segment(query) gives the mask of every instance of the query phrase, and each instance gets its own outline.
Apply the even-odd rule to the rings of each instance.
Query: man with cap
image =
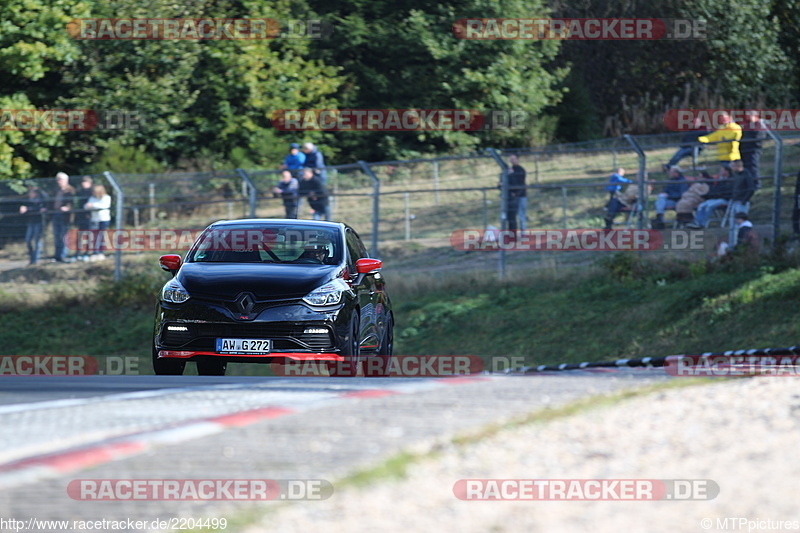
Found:
[[[300,170],[304,167],[306,156],[300,150],[300,145],[297,143],[290,143],[290,151],[285,158],[283,163],[280,168],[282,170],[288,170],[292,171],[293,175],[296,175],[296,171]]]

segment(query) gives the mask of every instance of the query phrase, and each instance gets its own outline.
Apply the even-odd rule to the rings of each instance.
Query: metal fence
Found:
[[[362,161],[326,167],[331,219],[349,223],[364,237],[375,256],[393,242],[415,242],[422,246],[448,246],[450,236],[455,229],[505,228],[502,176],[508,156],[515,153],[527,173],[527,228],[602,228],[609,173],[618,167],[625,168],[639,191],[639,216],[632,222],[635,227],[648,227],[656,196],[668,177],[661,165],[668,161],[680,143],[681,133],[617,138],[531,149],[493,150],[460,156],[366,163]],[[272,194],[281,172],[274,169],[233,169],[228,171],[154,174],[105,174],[92,176],[96,183],[107,183],[114,199],[112,228],[201,229],[215,220],[254,217],[283,218],[284,210],[281,199]],[[751,201],[751,216],[758,224],[769,225],[771,238],[791,228],[791,210],[795,194],[793,177],[800,169],[800,135],[773,135],[763,142],[760,170],[760,188]],[[4,241],[18,241],[24,237],[25,219],[18,215],[26,185],[36,185],[51,191],[55,183],[52,177],[22,182],[0,183],[0,221]],[[714,175],[718,169],[714,146],[698,146],[692,157],[681,162],[688,174],[696,175],[705,169]],[[307,203],[301,200],[298,218],[311,218]],[[122,274],[121,252],[117,252],[116,278]],[[71,183],[77,187],[81,176],[71,176]]]

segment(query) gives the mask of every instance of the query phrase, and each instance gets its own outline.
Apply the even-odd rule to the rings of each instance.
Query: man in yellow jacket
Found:
[[[732,121],[729,113],[725,113],[719,118],[722,124],[721,128],[706,136],[698,137],[698,141],[702,143],[717,142],[717,158],[721,165],[729,167],[731,162],[741,159],[739,147],[742,136],[742,127],[738,124]]]

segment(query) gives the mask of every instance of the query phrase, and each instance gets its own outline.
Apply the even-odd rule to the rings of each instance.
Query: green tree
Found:
[[[518,17],[527,18],[547,15],[547,8],[540,0],[480,0],[432,2],[423,0],[398,2],[383,0],[310,0],[315,11],[334,23],[336,30],[330,39],[314,43],[315,54],[326,63],[340,65],[347,80],[339,94],[343,106],[361,108],[399,108],[505,110],[522,111],[538,118],[546,107],[558,101],[560,93],[555,87],[567,71],[549,67],[559,48],[558,41],[462,40],[453,34],[453,23],[461,18]],[[376,160],[441,152],[470,150],[487,146],[524,145],[552,134],[551,127],[543,131],[546,121],[534,120],[526,131],[465,132],[359,133],[337,133],[343,150],[353,159],[360,158]]]
[[[74,16],[85,16],[88,12],[87,3],[73,0],[60,0],[56,2],[41,0],[7,0],[0,4],[0,78],[3,82],[0,86],[0,110],[38,109],[53,108],[56,100],[64,89],[61,80],[61,73],[65,67],[75,62],[80,54],[78,47],[65,30],[67,24]],[[15,130],[13,125],[6,122],[0,125],[0,178],[26,178],[37,174],[54,172],[56,164],[60,162],[59,153],[65,144],[66,133],[59,131]],[[5,121],[9,119],[11,113],[5,113]]]

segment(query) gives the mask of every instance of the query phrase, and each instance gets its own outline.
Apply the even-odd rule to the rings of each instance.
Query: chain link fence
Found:
[[[505,228],[501,185],[503,168],[489,151],[461,156],[367,163],[361,162],[326,167],[330,218],[353,225],[377,256],[386,245],[414,242],[417,246],[446,247],[454,230]],[[639,197],[640,216],[633,220],[617,219],[634,227],[648,227],[656,196],[666,184],[667,173],[663,166],[680,146],[682,134],[665,134],[607,139],[533,149],[507,150],[496,152],[502,162],[514,153],[527,173],[527,229],[603,228],[609,175],[617,168],[624,168],[629,179],[646,194]],[[201,229],[216,220],[254,217],[275,218],[285,217],[283,201],[272,192],[280,178],[280,169],[234,169],[230,171],[152,174],[110,174],[91,176],[94,182],[106,185],[113,199],[111,228]],[[795,203],[795,177],[800,169],[800,135],[779,134],[764,140],[760,163],[760,187],[751,200],[750,216],[757,225],[770,228],[769,237],[792,230],[792,208]],[[29,218],[20,214],[29,186],[52,192],[55,187],[54,177],[16,182],[0,182],[1,245],[23,242]],[[699,146],[680,163],[687,175],[698,176],[703,170],[716,175],[719,167],[714,146]],[[301,198],[297,217],[311,219],[309,204]],[[76,202],[70,215],[73,226],[86,211]],[[54,246],[51,231],[45,230],[44,258]],[[51,208],[39,216],[47,228],[53,212]],[[70,185],[79,189],[82,176],[71,176]],[[122,269],[118,252],[117,278]],[[21,260],[25,249],[19,246]]]

